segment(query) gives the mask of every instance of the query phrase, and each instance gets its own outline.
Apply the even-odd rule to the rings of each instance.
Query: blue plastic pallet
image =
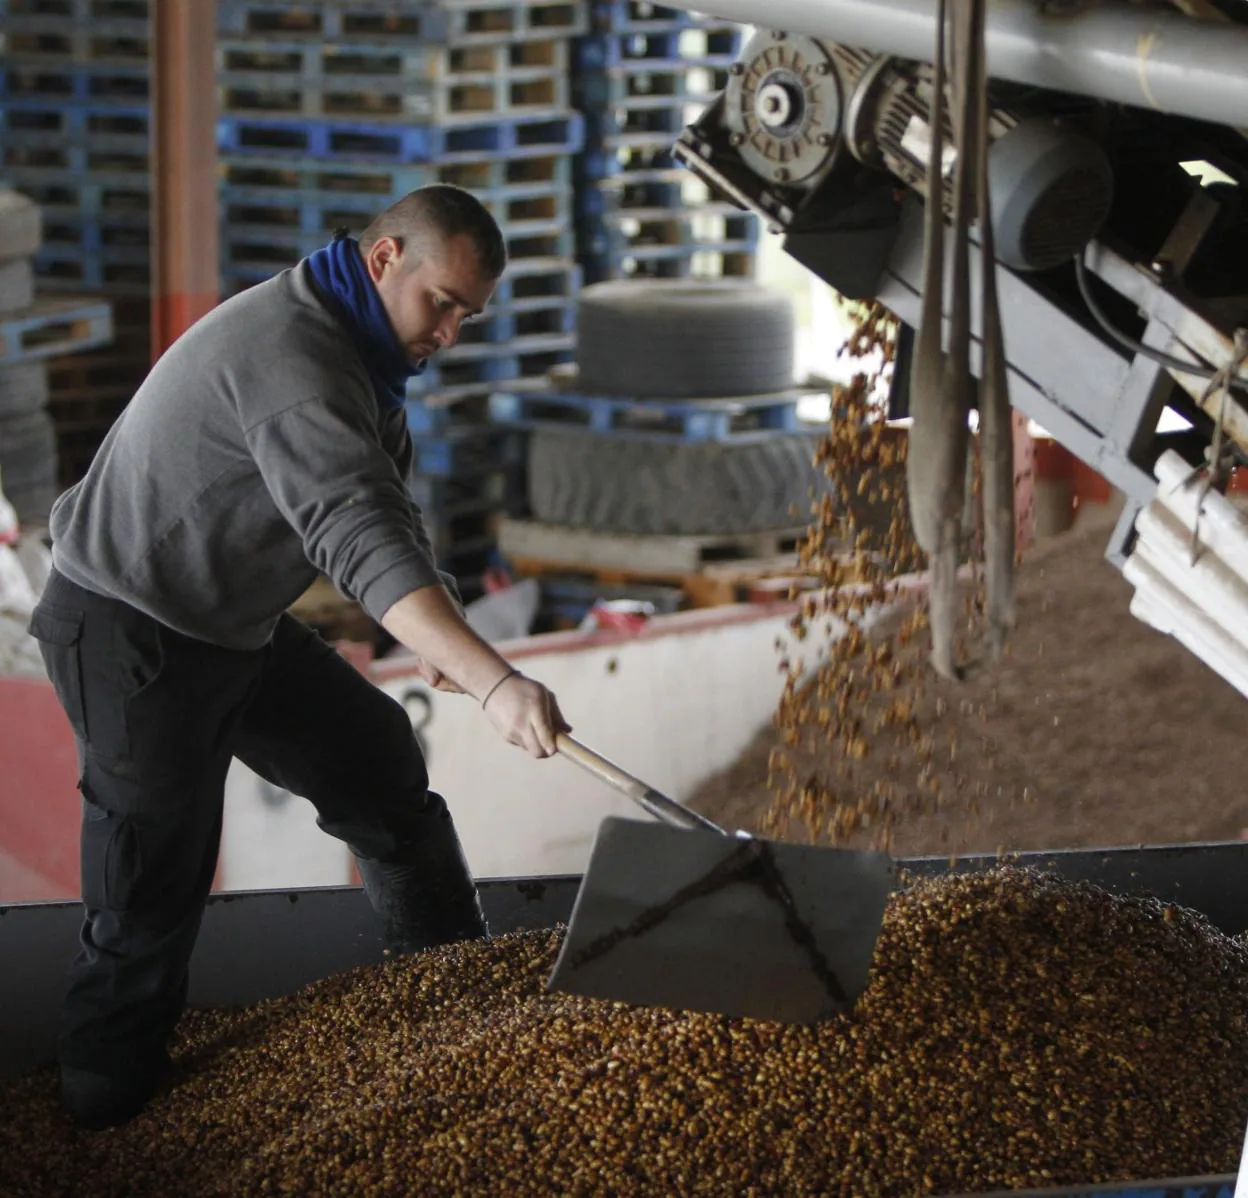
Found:
[[[248,0],[217,0],[216,22],[218,33],[232,36],[254,35],[266,38],[305,37],[316,41],[329,40],[337,42],[383,38],[396,45],[444,41],[449,31],[447,15],[435,5],[412,3],[371,4],[364,0],[352,4],[334,3],[330,0],[313,0],[297,5]]]
[[[713,102],[725,90],[730,76],[727,67],[692,62],[657,68],[616,67],[594,72],[584,72],[575,80],[574,91],[577,106],[584,110],[603,109],[632,104],[675,104],[705,106]]]
[[[107,249],[115,249],[120,252],[141,249],[145,256],[148,252],[151,220],[149,214],[143,211],[111,211],[103,214],[45,215],[43,223],[43,247],[71,247],[88,254]]]
[[[576,171],[579,187],[626,179],[634,175],[652,175],[656,173],[687,169],[677,162],[671,151],[679,134],[649,135],[644,142],[629,144],[623,139],[609,139],[601,145],[590,145],[576,158]]]
[[[326,0],[284,6],[272,3],[255,3],[244,0],[218,0],[217,25],[219,33],[259,35],[287,38],[294,36],[343,42],[388,38],[398,42],[433,41],[459,45],[578,37],[588,31],[588,13],[584,4],[567,0],[519,0],[472,3],[443,8],[435,3],[394,3],[387,0],[357,0],[353,4]]]
[[[368,122],[312,120],[249,120],[230,116],[218,121],[218,148],[222,153],[355,159],[379,159],[404,163],[468,161],[486,154],[516,157],[575,152],[584,145],[584,120],[578,113],[564,112],[504,119],[451,127],[409,127]]]
[[[714,245],[704,244],[696,247],[673,247],[670,253],[660,247],[646,247],[640,250],[583,258],[586,285],[621,278],[656,278],[678,279],[701,278],[754,278],[757,267],[757,253],[753,247],[742,249],[735,245]]]
[[[497,510],[505,506],[517,491],[517,472],[491,468],[470,475],[451,477],[413,477],[409,483],[409,494],[422,512],[435,518],[440,518],[486,510]]]
[[[469,123],[569,109],[570,90],[565,57],[551,53],[549,65],[508,69],[508,59],[486,72],[458,73],[450,69],[457,52],[446,47],[375,45],[323,45],[304,42],[265,43],[228,40],[219,43],[217,80],[221,113],[229,115],[291,119],[355,119],[375,123],[384,121]],[[498,58],[511,47],[490,47],[490,57]]]
[[[798,416],[798,397],[793,394],[704,401],[635,400],[621,397],[581,395],[554,391],[530,392],[508,392],[499,390],[490,397],[490,416],[501,424],[517,427],[571,426],[606,435],[655,440],[697,442],[757,439],[783,433],[802,431],[811,427]]]
[[[10,61],[31,65],[74,66],[82,63],[146,67],[150,54],[147,20],[97,20],[91,16],[74,20],[62,15],[29,15],[11,16],[0,12],[0,17],[6,36],[5,54]]]
[[[394,196],[359,195],[338,193],[300,192],[266,193],[256,189],[226,184],[219,189],[219,201],[225,227],[237,235],[262,234],[271,230],[279,236],[295,233],[328,237],[340,226],[361,230],[386,206],[406,193]],[[508,239],[567,229],[573,210],[573,190],[570,184],[525,184],[497,192],[474,191],[474,195],[487,207]]]
[[[569,259],[535,257],[510,263],[495,292],[494,304],[507,307],[542,306],[546,300],[558,298],[575,299],[583,287],[583,271],[579,263]]]
[[[687,124],[685,107],[679,103],[653,103],[637,102],[605,109],[594,110],[587,114],[585,125],[586,145],[592,149],[613,144],[617,145],[674,142]]]
[[[419,398],[425,395],[435,395],[441,400],[477,393],[485,384],[506,385],[516,380],[542,377],[554,366],[569,362],[573,356],[572,339],[528,338],[489,347],[491,353],[452,360],[439,356],[422,375],[412,380],[408,387],[408,398]]]
[[[61,100],[54,96],[37,96],[24,98],[7,98],[0,102],[0,140],[26,136],[106,145],[114,144],[129,148],[146,144],[151,130],[149,107],[144,103],[95,104],[72,100]]]
[[[0,316],[0,364],[6,365],[43,359],[108,344],[113,338],[112,314],[108,303],[97,301],[43,299],[26,311]]]
[[[148,28],[147,4],[100,5],[99,0],[57,0],[54,10],[50,12],[47,0],[0,0],[0,19],[7,30],[35,31],[48,30],[55,32],[62,30],[67,24],[76,27],[90,25],[92,29],[99,29],[111,35],[143,36]]]
[[[678,27],[690,27],[706,23],[723,24],[721,19],[701,17],[690,11],[651,3],[646,0],[590,0],[591,25],[595,31],[622,33],[643,32],[656,25],[663,28]]]
[[[146,152],[128,152],[91,146],[66,146],[49,143],[49,139],[43,138],[41,144],[16,144],[12,141],[0,139],[0,159],[5,163],[5,169],[34,169],[55,171],[64,179],[79,179],[101,173],[128,173],[136,183],[150,175],[151,168],[150,157]]]
[[[78,63],[68,67],[57,65],[23,65],[10,56],[0,55],[0,101],[38,101],[45,103],[130,106],[149,97],[149,72],[146,67],[109,63]]]
[[[517,309],[489,309],[483,316],[464,326],[457,348],[478,345],[527,341],[531,338],[558,338],[560,343],[556,348],[566,348],[566,336],[575,332],[577,312],[576,301],[548,301],[543,306],[525,305]]]
[[[591,260],[627,255],[633,257],[667,257],[678,255],[681,250],[695,250],[705,247],[718,252],[753,252],[761,237],[761,225],[757,217],[729,205],[708,204],[697,208],[638,208],[580,222],[578,228],[581,257]]]
[[[452,432],[436,438],[413,437],[414,459],[413,469],[416,474],[444,477],[475,475],[487,470],[501,470],[518,466],[524,459],[524,437],[513,431],[495,427],[488,429],[472,429]]]
[[[73,251],[61,250],[57,252],[41,252],[34,260],[39,292],[77,294],[85,292],[116,298],[146,298],[150,296],[150,269],[147,263],[111,261],[106,252],[87,257]]]
[[[413,42],[383,34],[365,40],[359,38],[315,40],[268,35],[235,37],[227,34],[217,39],[218,82],[261,87],[339,84],[349,81],[374,84],[428,82],[467,83],[505,77],[518,80],[544,78],[554,74],[567,77],[570,58],[570,42],[565,38],[516,43],[506,39],[465,48],[427,40]]]
[[[441,558],[450,553],[461,555],[487,552],[497,545],[497,523],[501,510],[497,504],[484,504],[474,509],[442,514],[431,513],[424,516],[423,523],[436,557]]]
[[[437,437],[455,428],[472,427],[480,428],[490,424],[488,402],[493,386],[485,385],[469,398],[457,403],[444,402],[439,398],[435,403],[415,391],[405,401],[406,421],[409,432],[414,436]]]
[[[665,29],[627,33],[596,33],[576,41],[573,54],[573,67],[575,74],[640,65],[679,67],[690,60],[728,70],[739,54],[742,46],[742,34],[739,26],[720,23],[712,26],[682,27],[675,25]]]
[[[616,176],[610,179],[586,180],[578,187],[576,199],[578,220],[582,222],[626,215],[635,210],[656,208],[679,209],[685,204],[685,188],[692,175],[681,179],[677,171],[638,171]]]
[[[575,348],[575,335],[562,332],[543,332],[513,338],[505,342],[459,343],[453,348],[440,352],[436,360],[443,375],[450,369],[466,364],[492,361],[499,359],[522,358],[527,355],[569,352]],[[510,376],[493,374],[490,379],[521,377],[522,371]]]
[[[676,28],[695,28],[709,25],[721,27],[725,24],[720,18],[699,16],[687,10],[649,3],[645,0],[591,0],[591,24],[595,31],[618,33],[633,33]]]
[[[448,164],[426,163],[403,165],[345,160],[291,159],[225,155],[220,160],[223,195],[233,199],[251,198],[299,203],[312,200],[328,204],[340,199],[383,207],[418,188],[435,183],[451,183],[466,187],[484,202],[497,202],[574,187],[571,157],[556,153],[545,156]]]
[[[45,220],[82,216],[103,216],[113,214],[141,214],[149,220],[150,185],[146,179],[140,181],[128,174],[104,175],[69,174],[65,172],[16,167],[0,169],[0,183],[20,191],[39,205]]]

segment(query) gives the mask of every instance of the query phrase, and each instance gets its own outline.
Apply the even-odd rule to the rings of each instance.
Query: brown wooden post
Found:
[[[151,294],[153,360],[195,321],[216,306],[219,298],[215,48],[215,0],[152,0],[152,273]]]

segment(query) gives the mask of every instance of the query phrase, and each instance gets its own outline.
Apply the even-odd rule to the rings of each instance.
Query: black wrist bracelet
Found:
[[[481,707],[484,709],[489,699],[509,678],[519,675],[520,671],[513,667],[508,670],[490,689],[481,701]]]

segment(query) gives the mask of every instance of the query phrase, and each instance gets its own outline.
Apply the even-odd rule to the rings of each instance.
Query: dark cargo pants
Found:
[[[82,796],[81,879],[85,918],[65,1000],[60,1047],[61,1064],[108,1074],[145,1075],[162,1069],[168,1037],[184,1007],[189,962],[216,867],[227,771],[235,755],[265,779],[313,802],[322,829],[346,842],[358,858],[381,862],[402,861],[409,847],[424,842],[458,848],[446,804],[428,788],[428,775],[407,715],[305,625],[284,615],[269,645],[257,651],[231,651],[178,634],[124,603],[98,596],[53,573],[31,622],[51,679],[76,735]],[[460,858],[446,867],[468,876]]]

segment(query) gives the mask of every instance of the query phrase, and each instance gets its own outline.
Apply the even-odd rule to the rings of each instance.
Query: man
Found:
[[[80,853],[85,921],[65,1000],[59,1050],[62,1102],[80,1123],[94,1128],[124,1122],[145,1106],[168,1068],[167,1040],[185,1004],[187,969],[216,866],[226,773],[234,756],[268,780],[312,801],[322,829],[348,843],[389,944],[398,950],[487,935],[478,896],[446,804],[429,782],[407,715],[286,610],[322,571],[416,655],[426,682],[476,698],[499,734],[537,758],[549,757],[565,724],[552,693],[515,670],[467,626],[405,485],[412,457],[402,403],[406,380],[488,305],[505,266],[505,243],[487,210],[464,190],[440,186],[417,190],[386,210],[356,242],[342,235],[293,268],[225,302],[190,329],[161,357],[103,443],[85,478],[58,501],[51,518],[54,570],[30,625],[78,742],[84,810]]]

